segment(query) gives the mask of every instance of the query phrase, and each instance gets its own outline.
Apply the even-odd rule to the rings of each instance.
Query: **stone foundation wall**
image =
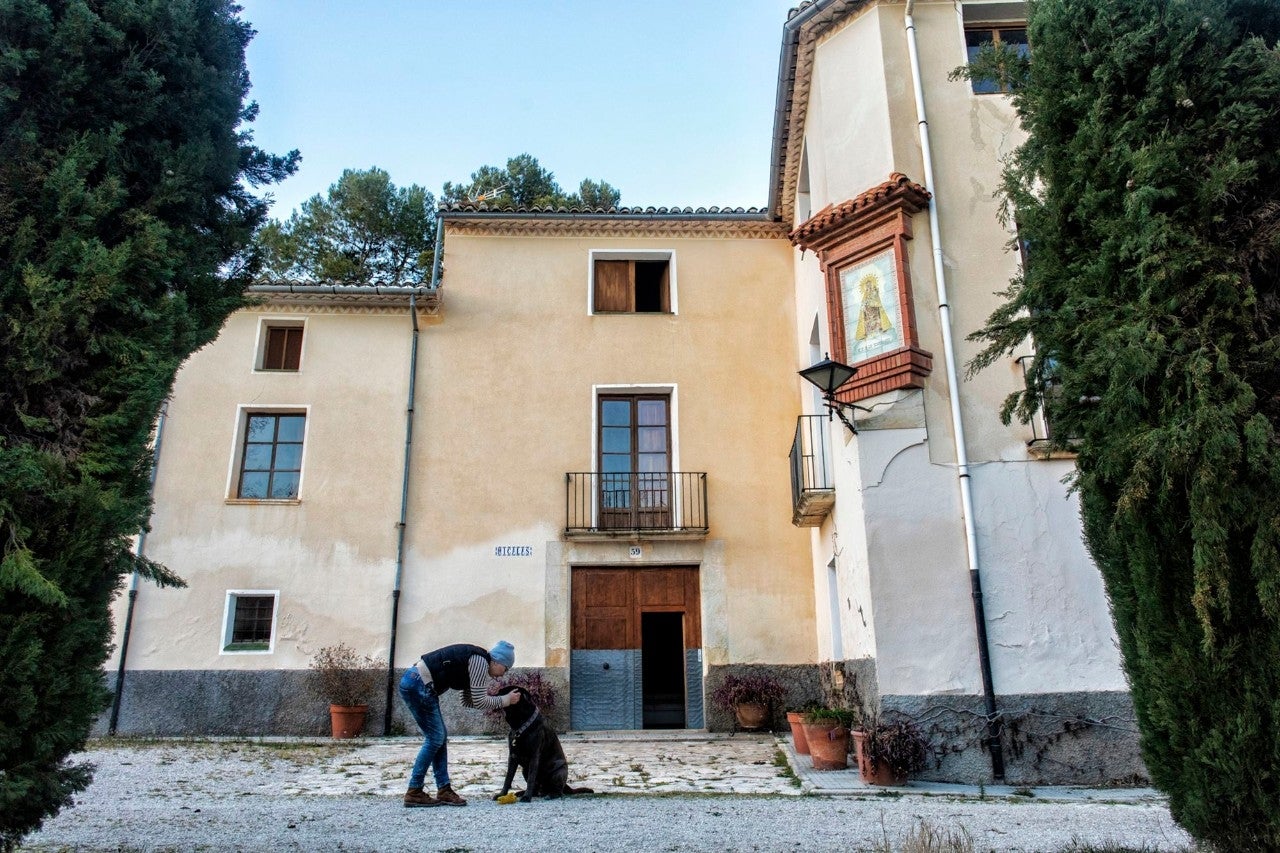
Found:
[[[1114,691],[996,696],[996,704],[1002,720],[1001,742],[1006,785],[1071,785],[1148,784],[1148,774],[1140,754],[1135,716],[1129,693]],[[911,717],[929,738],[933,759],[919,778],[973,784],[993,782],[992,760],[985,743],[987,728],[984,697],[978,695],[916,696],[891,695],[882,697],[881,716],[890,722],[897,714]]]
[[[260,736],[267,735],[326,736],[330,734],[328,704],[309,690],[307,670],[209,671],[141,670],[127,672],[117,728],[119,736]],[[454,734],[502,733],[507,730],[503,719],[463,706],[458,691],[448,691],[440,700],[447,729]],[[557,700],[555,707],[544,712],[559,732],[568,727],[568,668],[541,668],[541,676],[552,684]],[[397,692],[401,671],[396,671],[392,695],[392,722],[390,734],[415,734],[419,730]],[[383,681],[370,699],[365,735],[384,735],[385,686]],[[98,719],[92,734],[100,737],[108,732],[109,710]],[[114,689],[115,673],[107,675],[107,687]],[[515,669],[511,673],[515,678],[531,670]]]

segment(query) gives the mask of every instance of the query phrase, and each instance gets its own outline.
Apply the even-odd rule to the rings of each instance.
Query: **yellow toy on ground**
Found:
[[[517,801],[517,797],[514,792],[510,792],[497,798],[497,802],[500,804],[512,804]]]

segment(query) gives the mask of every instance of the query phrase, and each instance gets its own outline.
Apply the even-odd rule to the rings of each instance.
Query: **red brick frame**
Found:
[[[852,365],[859,371],[837,396],[841,400],[853,402],[898,389],[922,387],[932,368],[932,355],[919,347],[907,254],[907,240],[912,238],[912,216],[928,207],[929,192],[895,171],[886,182],[840,204],[827,206],[788,235],[795,247],[816,252],[825,277],[832,359],[848,364],[844,317],[839,275],[844,270],[889,249],[893,249],[904,346]]]

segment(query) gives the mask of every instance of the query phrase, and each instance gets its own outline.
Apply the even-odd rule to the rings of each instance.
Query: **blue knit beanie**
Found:
[[[514,648],[512,644],[504,640],[500,640],[490,651],[490,656],[493,661],[502,665],[509,669],[514,666],[515,656]]]

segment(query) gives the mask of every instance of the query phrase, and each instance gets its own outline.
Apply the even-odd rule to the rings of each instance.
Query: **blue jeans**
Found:
[[[411,666],[404,674],[399,685],[399,691],[401,696],[424,735],[424,741],[415,760],[408,783],[408,788],[422,788],[428,766],[432,766],[437,789],[450,785],[447,764],[447,732],[440,708],[438,698],[433,688],[423,683],[417,669]]]

